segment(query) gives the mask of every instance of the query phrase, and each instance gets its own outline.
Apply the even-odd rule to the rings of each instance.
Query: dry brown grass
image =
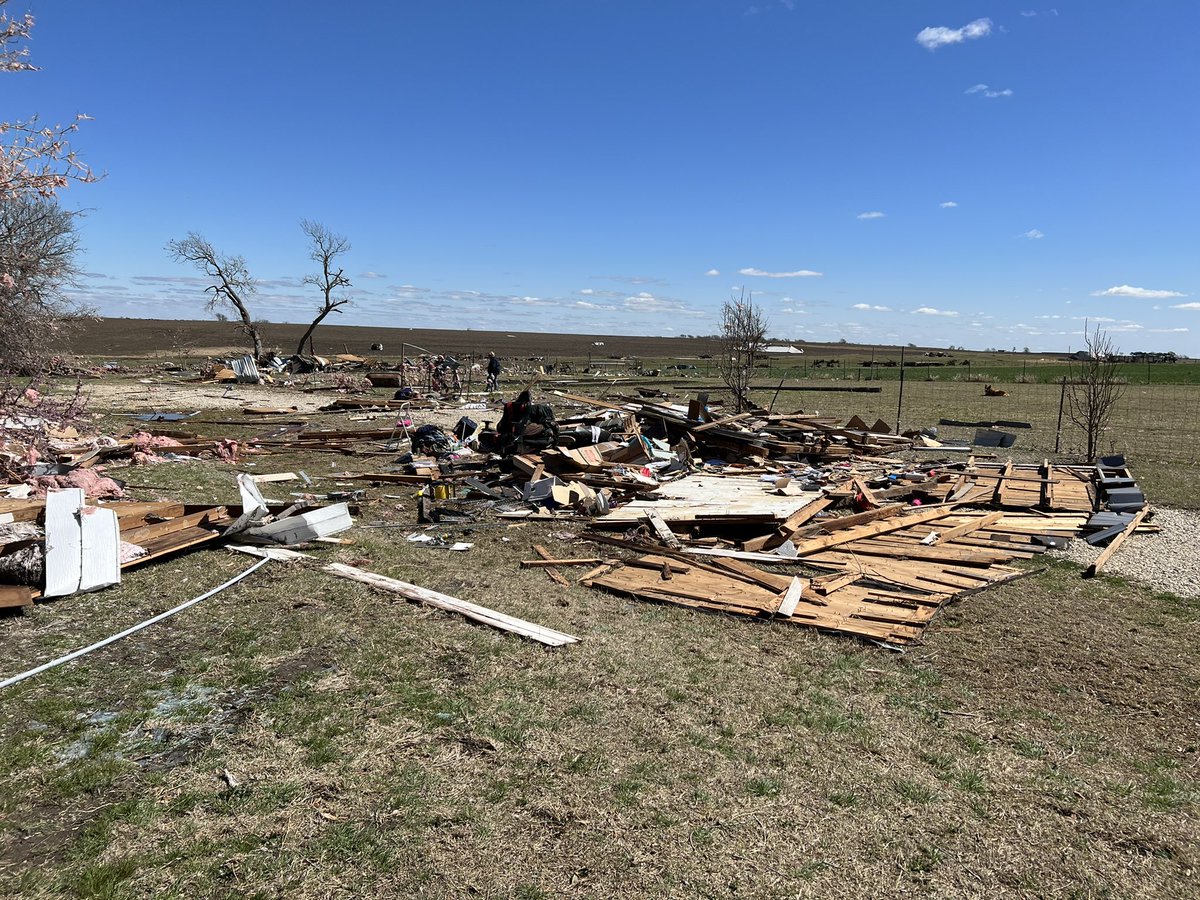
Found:
[[[517,563],[535,542],[565,555],[586,555],[565,527],[475,528],[471,553],[456,554],[405,543],[414,510],[411,487],[375,488],[359,523],[393,522],[397,529],[354,529],[354,546],[319,550],[316,554],[416,582],[578,635],[582,643],[553,651],[305,568],[275,564],[161,626],[0,695],[4,793],[0,798],[0,892],[14,896],[156,896],[694,897],[895,896],[1183,897],[1194,894],[1198,850],[1196,709],[1200,605],[1104,578],[1083,582],[1069,564],[965,600],[942,615],[921,645],[903,656],[785,624],[759,623],[628,601],[575,586],[564,589]],[[111,633],[217,583],[249,562],[212,549],[133,571],[119,589],[40,605],[29,615],[0,621],[8,672]],[[169,494],[234,499],[230,468],[212,462],[138,469]],[[368,467],[361,458],[316,455],[261,458],[257,471]]]

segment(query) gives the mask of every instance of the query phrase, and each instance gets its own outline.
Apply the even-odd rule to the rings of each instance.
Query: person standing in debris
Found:
[[[498,379],[501,369],[500,362],[493,351],[489,351],[486,371],[487,373],[486,390],[495,392],[498,388]]]

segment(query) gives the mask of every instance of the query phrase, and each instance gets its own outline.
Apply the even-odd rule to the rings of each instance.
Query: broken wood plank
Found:
[[[0,585],[0,609],[18,608],[33,605],[32,590],[29,586],[11,585]]]
[[[535,560],[523,560],[520,564],[520,568],[543,568],[557,566],[580,566],[587,565],[594,566],[599,564],[604,561],[600,557],[559,559],[548,557]]]
[[[937,533],[937,537],[931,542],[935,545],[948,542],[994,524],[1004,517],[1004,512],[994,512],[980,517],[973,522],[969,522],[946,531]]]
[[[435,591],[343,564],[334,563],[324,567],[324,571],[336,576],[356,581],[445,611],[454,612],[474,621],[529,638],[549,646],[560,646],[577,642],[579,638],[511,616]]]
[[[834,502],[832,498],[823,497],[814,500],[792,514],[771,534],[749,540],[742,543],[742,549],[748,551],[769,550],[781,545],[791,538],[804,524]]]
[[[804,587],[804,581],[798,576],[794,576],[781,601],[777,614],[786,617],[791,617],[794,613],[803,593]]]
[[[796,555],[802,557],[822,550],[868,537],[902,529],[910,525],[931,521],[953,514],[953,507],[945,506],[926,510],[903,516],[893,516],[889,518],[807,540],[796,546]]]
[[[680,543],[678,539],[663,519],[655,511],[650,511],[643,518],[644,520],[664,543],[669,547],[676,550],[680,548]]]
[[[1085,570],[1085,577],[1094,577],[1108,560],[1122,544],[1127,537],[1136,529],[1142,520],[1150,512],[1150,507],[1146,506],[1141,509],[1128,524],[1125,529],[1115,536],[1096,560]]]

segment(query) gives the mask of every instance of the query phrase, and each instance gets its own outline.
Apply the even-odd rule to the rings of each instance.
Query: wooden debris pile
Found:
[[[1085,532],[1105,483],[1117,491],[1131,478],[1127,469],[1115,471],[1079,466],[1030,466],[977,464],[972,460],[940,469],[919,485],[887,489],[898,502],[880,501],[862,474],[847,474],[839,487],[799,495],[790,508],[760,488],[757,499],[748,483],[739,485],[742,498],[726,503],[723,514],[711,512],[705,501],[727,496],[710,476],[691,476],[692,485],[664,496],[661,502],[632,503],[595,522],[585,538],[636,554],[597,566],[581,580],[586,585],[639,599],[762,618],[771,618],[900,646],[917,640],[943,604],[1032,571],[1015,566]],[[1117,529],[1118,541],[1143,525],[1144,508]],[[847,497],[869,509],[837,515],[830,509]],[[612,524],[630,528],[620,537],[597,529]],[[755,524],[759,533],[743,537]]]
[[[270,513],[253,487],[254,501],[237,506],[125,501],[89,504],[82,489],[53,490],[43,499],[0,499],[0,608],[27,606],[40,597],[61,597],[120,584],[120,572],[195,547],[214,544],[234,537],[266,544],[292,544],[326,538],[351,526],[350,509],[345,502],[322,506],[302,501]],[[240,479],[253,484],[250,475]]]

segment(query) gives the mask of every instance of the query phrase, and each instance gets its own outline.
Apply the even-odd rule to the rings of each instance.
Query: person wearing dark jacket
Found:
[[[501,369],[500,361],[496,356],[494,352],[489,351],[486,370],[487,375],[486,388],[489,391],[494,391],[498,389],[498,380]]]

